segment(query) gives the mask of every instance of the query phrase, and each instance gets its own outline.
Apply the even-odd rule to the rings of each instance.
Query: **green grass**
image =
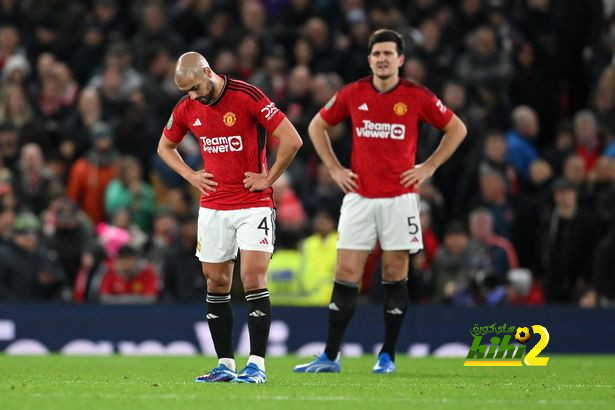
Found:
[[[397,357],[398,373],[390,375],[374,375],[369,372],[375,360],[371,356],[355,359],[343,359],[343,374],[295,374],[291,372],[292,366],[305,360],[291,357],[267,359],[268,384],[262,385],[214,384],[193,383],[193,377],[216,364],[214,359],[201,357],[69,357],[55,356],[33,357],[0,356],[0,405],[1,409],[191,409],[332,409],[419,409],[442,408],[458,409],[553,408],[615,408],[615,356],[551,356],[548,367],[476,368],[463,367],[463,359],[441,359],[433,358],[415,359]],[[237,361],[241,367],[244,359]]]

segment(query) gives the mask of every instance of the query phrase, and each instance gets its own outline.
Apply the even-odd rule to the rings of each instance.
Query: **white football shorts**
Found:
[[[419,195],[411,193],[389,198],[367,198],[355,193],[350,193],[345,195],[342,206],[338,228],[339,236],[337,249],[364,250],[372,250],[378,239],[381,247],[384,251],[407,250],[411,253],[417,252],[423,248],[422,235],[419,216]]]
[[[267,207],[262,207],[231,210],[217,210],[201,207],[199,211],[196,255],[201,262],[218,263],[228,261],[236,258],[238,250],[262,251],[272,253],[274,249],[275,233],[275,209]]]

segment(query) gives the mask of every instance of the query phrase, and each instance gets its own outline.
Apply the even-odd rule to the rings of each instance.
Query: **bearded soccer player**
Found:
[[[271,186],[289,165],[302,143],[297,131],[281,111],[255,86],[214,73],[203,55],[189,51],[178,58],[175,71],[175,81],[178,88],[187,94],[175,107],[159,141],[158,154],[163,160],[201,193],[198,221],[198,240],[196,255],[202,263],[203,272],[207,280],[207,319],[218,358],[218,365],[209,373],[196,378],[196,382],[227,382],[266,383],[265,356],[271,318],[271,307],[267,285],[267,271],[274,245],[275,215]],[[248,306],[248,325],[250,336],[250,354],[247,365],[240,372],[236,371],[232,341],[233,319],[230,293],[234,263],[239,249],[241,260],[240,273]],[[177,146],[189,130],[198,139],[203,159],[204,170],[194,171],[184,162],[177,150]],[[275,161],[270,170],[267,169],[265,143],[268,132],[280,141]]]
[[[404,61],[402,37],[393,30],[378,30],[370,36],[368,44],[368,62],[373,75],[345,86],[323,107],[310,123],[308,130],[317,152],[336,182],[345,193],[339,223],[338,254],[333,292],[329,308],[328,336],[325,351],[312,362],[294,367],[294,372],[339,372],[341,368],[339,351],[345,330],[354,312],[358,294],[358,287],[368,255],[378,240],[382,249],[382,276],[384,291],[384,342],[372,371],[376,373],[391,373],[395,371],[395,353],[397,341],[409,302],[407,283],[410,253],[418,252],[423,247],[419,214],[417,188],[427,179],[451,156],[465,137],[466,129],[462,121],[426,88],[399,77],[398,71]],[[353,133],[351,169],[343,167],[332,150],[327,130],[348,117],[352,119]],[[424,163],[415,164],[418,128],[421,121],[445,132],[438,147]]]

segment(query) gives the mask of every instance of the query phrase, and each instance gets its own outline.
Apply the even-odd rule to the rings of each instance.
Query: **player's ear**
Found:
[[[400,67],[400,68],[404,65],[405,59],[405,55],[403,54],[402,53],[399,57],[399,63],[398,67]]]
[[[212,76],[213,72],[210,67],[205,67],[204,66],[203,71],[206,77],[210,79]]]

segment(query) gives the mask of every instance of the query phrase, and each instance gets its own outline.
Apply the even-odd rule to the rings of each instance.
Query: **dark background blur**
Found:
[[[409,286],[413,303],[447,303],[465,306],[480,305],[565,303],[585,306],[614,306],[615,290],[615,1],[523,0],[312,1],[306,0],[61,1],[0,0],[0,301],[51,301],[107,303],[196,302],[204,300],[204,281],[195,257],[197,196],[187,183],[165,166],[154,153],[162,130],[180,94],[173,81],[175,58],[189,49],[203,54],[216,72],[256,84],[286,113],[305,141],[287,174],[274,185],[278,214],[277,241],[270,279],[273,300],[286,304],[327,304],[329,279],[318,284],[316,278],[332,279],[335,260],[335,228],[343,195],[316,156],[305,129],[315,113],[346,83],[368,75],[367,40],[373,30],[386,27],[399,31],[407,42],[402,76],[431,88],[467,125],[468,137],[456,153],[421,190],[425,250],[413,257]],[[365,302],[381,299],[378,246],[369,261],[361,290]],[[344,164],[350,164],[351,128],[343,123],[330,132],[334,149]],[[440,132],[426,126],[420,130],[418,162],[426,158],[439,143]],[[197,169],[201,161],[197,141],[186,136],[179,148],[187,163]],[[274,156],[276,142],[269,140],[270,156]]]

